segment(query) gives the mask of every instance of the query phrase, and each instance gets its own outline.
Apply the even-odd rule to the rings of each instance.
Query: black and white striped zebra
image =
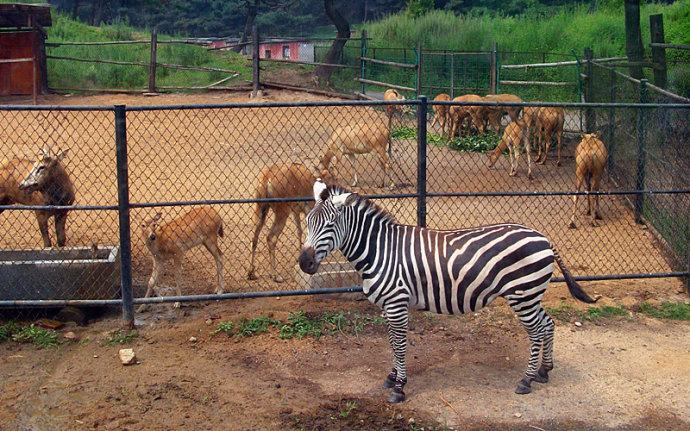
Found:
[[[406,355],[408,312],[409,307],[445,314],[468,313],[487,305],[498,296],[504,297],[517,314],[528,334],[531,346],[528,367],[516,390],[520,394],[530,393],[532,381],[548,382],[548,373],[553,367],[554,322],[545,312],[540,302],[552,276],[555,261],[561,269],[571,294],[580,301],[590,303],[595,302],[578,285],[547,238],[533,229],[515,224],[499,224],[452,231],[442,231],[397,224],[390,215],[366,199],[339,187],[328,187],[318,179],[314,185],[315,206],[306,218],[308,231],[299,259],[300,269],[309,274],[315,274],[321,261],[335,249],[340,249],[363,278],[363,291],[369,300],[383,309],[387,319],[389,339],[394,355],[394,368],[385,380],[384,387],[394,389],[388,402],[399,402],[405,399],[403,388],[406,383]],[[537,369],[541,352],[541,365]]]

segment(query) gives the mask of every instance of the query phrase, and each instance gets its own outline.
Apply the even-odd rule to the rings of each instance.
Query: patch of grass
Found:
[[[54,331],[38,327],[33,324],[20,327],[11,333],[11,338],[12,340],[19,343],[30,343],[40,348],[55,347],[59,345],[58,334]]]
[[[311,335],[318,339],[323,333],[324,326],[327,321],[323,318],[309,318],[304,311],[300,309],[300,311],[289,314],[288,322],[280,327],[278,336],[282,339],[289,339],[295,336],[300,339],[303,339],[306,335]]]
[[[547,313],[553,318],[562,321],[566,322],[570,322],[579,319],[583,319],[584,315],[582,311],[578,310],[571,306],[567,305],[562,305],[554,308],[550,307],[546,307]]]
[[[415,128],[407,127],[398,127],[400,128],[393,129],[390,136],[394,139],[416,139],[417,135],[417,131]]]
[[[227,322],[222,322],[218,323],[214,332],[215,333],[223,332],[227,333],[231,333],[234,327],[234,323],[231,321]]]
[[[619,316],[627,316],[628,312],[621,307],[607,306],[601,307],[590,307],[583,314],[584,319],[591,321],[595,321],[601,318],[607,318]]]
[[[351,401],[347,401],[344,407],[340,405],[339,412],[339,416],[344,419],[348,417],[356,407],[357,406],[357,402],[353,400]]]
[[[653,317],[661,319],[678,320],[690,320],[690,305],[679,303],[663,303],[657,306],[645,302],[640,305],[640,313]]]
[[[20,328],[20,326],[10,321],[0,326],[0,342],[11,340],[12,335],[17,332]]]
[[[488,131],[480,135],[472,135],[465,137],[461,137],[451,140],[448,144],[449,148],[463,152],[486,152],[494,149],[500,143],[500,136],[492,131]]]
[[[237,324],[237,331],[236,338],[241,338],[260,334],[268,331],[268,327],[278,327],[282,321],[275,319],[273,319],[267,316],[261,316],[249,320],[243,317]]]
[[[110,346],[126,344],[130,344],[138,335],[137,330],[132,330],[119,329],[109,332],[104,341],[106,344]]]

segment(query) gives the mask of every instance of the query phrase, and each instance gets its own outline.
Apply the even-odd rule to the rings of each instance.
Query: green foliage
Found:
[[[217,325],[214,333],[224,332],[229,336],[235,335],[236,339],[260,334],[268,332],[270,328],[278,328],[278,338],[285,339],[312,337],[317,339],[325,334],[344,333],[358,334],[362,332],[365,327],[373,325],[385,325],[385,320],[379,317],[360,316],[356,313],[346,313],[342,311],[336,313],[326,312],[322,314],[307,313],[302,310],[289,314],[286,322],[266,316],[257,317],[250,320],[243,318],[236,322],[222,322]]]
[[[117,329],[108,333],[104,341],[107,345],[111,346],[118,345],[129,344],[138,336],[138,332],[135,330]]]
[[[690,305],[679,303],[671,303],[665,302],[657,306],[652,305],[646,302],[643,302],[640,307],[642,313],[654,318],[674,320],[690,320]]]
[[[48,64],[49,87],[54,88],[103,88],[142,89],[146,88],[149,80],[149,67],[80,62],[65,60],[49,59]],[[238,54],[228,51],[210,51],[200,46],[177,44],[159,44],[157,52],[157,62],[163,64],[175,64],[189,66],[199,66],[238,71],[239,76],[230,80],[227,85],[243,80],[251,79],[251,71],[245,58]],[[47,28],[50,43],[85,41],[151,40],[149,33],[132,28],[122,21],[96,28],[74,21],[63,15],[55,14],[53,27]],[[141,44],[90,46],[71,46],[47,47],[48,55],[54,56],[87,59],[147,63],[150,59],[150,44]],[[220,80],[229,75],[222,72],[210,72],[169,69],[159,65],[157,69],[156,86],[204,86]],[[158,40],[167,40],[180,38],[159,34]]]
[[[492,150],[500,143],[500,137],[494,131],[488,131],[482,134],[466,136],[467,137],[461,137],[451,140],[448,145],[452,149],[464,152],[484,152]]]
[[[0,342],[6,341],[10,340],[13,334],[17,332],[20,328],[20,326],[10,321],[0,326]]]
[[[58,334],[54,331],[41,328],[32,324],[28,326],[22,326],[13,330],[11,334],[11,339],[16,342],[21,343],[30,343],[40,348],[55,347],[59,345]]]
[[[669,89],[675,93],[684,97],[690,98],[690,65],[678,65],[669,72],[668,79]]]
[[[406,5],[405,14],[410,17],[417,18],[424,15],[430,11],[434,8],[434,0],[407,0]]]
[[[583,315],[584,319],[591,321],[595,321],[601,318],[608,318],[618,316],[627,316],[628,312],[621,307],[607,306],[603,306],[601,307],[589,307]]]

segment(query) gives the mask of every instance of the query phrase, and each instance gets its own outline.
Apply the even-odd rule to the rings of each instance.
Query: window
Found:
[[[264,58],[270,59],[271,57],[271,53],[270,49],[266,49],[265,52]]]
[[[289,45],[283,45],[282,49],[283,57],[283,58],[288,59],[290,58],[290,49]]]

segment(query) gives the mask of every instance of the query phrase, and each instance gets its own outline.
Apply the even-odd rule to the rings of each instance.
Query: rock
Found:
[[[64,334],[64,338],[69,340],[72,341],[78,341],[79,338],[78,337],[74,332],[70,331]]]
[[[193,343],[197,342],[197,338],[193,336],[189,338],[189,342],[192,343]]]
[[[119,352],[119,358],[122,364],[125,365],[130,365],[135,363],[136,361],[136,356],[133,350],[134,349],[120,349]]]
[[[578,321],[577,321],[574,323],[576,327],[581,327],[582,325],[582,323]]]
[[[522,416],[522,414],[518,412],[519,413],[515,413],[514,416],[517,418],[521,418]]]

